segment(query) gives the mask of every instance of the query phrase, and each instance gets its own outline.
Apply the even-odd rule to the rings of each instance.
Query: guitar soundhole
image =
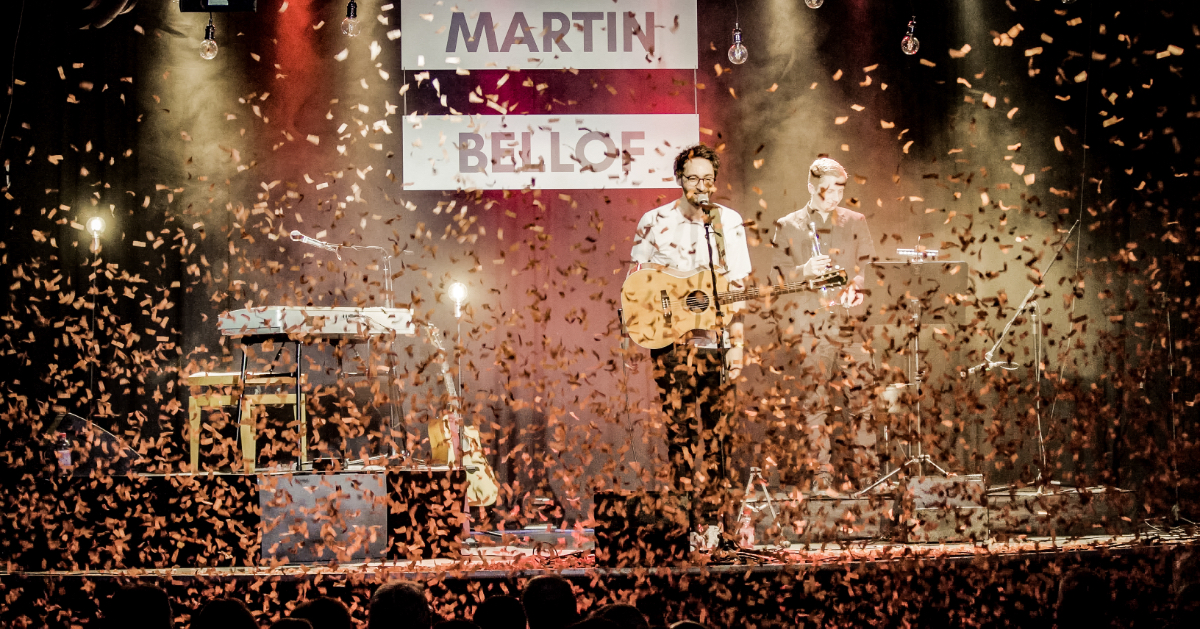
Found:
[[[685,300],[686,306],[691,312],[698,313],[708,310],[710,301],[708,295],[701,291],[693,291],[686,296]]]

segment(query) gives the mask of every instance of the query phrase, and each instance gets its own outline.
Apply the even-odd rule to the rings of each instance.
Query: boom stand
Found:
[[[1059,484],[1053,481],[1047,481],[1046,469],[1048,465],[1040,412],[1042,360],[1041,354],[1042,346],[1038,306],[1037,302],[1032,299],[1037,289],[1044,285],[1040,280],[1044,279],[1055,263],[1080,221],[1078,219],[1068,232],[1046,269],[1038,273],[1039,283],[1033,285],[1008,321],[992,348],[985,353],[985,362],[968,369],[965,373],[970,374],[980,370],[986,371],[995,367],[1008,368],[1004,362],[993,362],[992,359],[1017,319],[1026,308],[1030,308],[1030,318],[1032,326],[1032,338],[1034,345],[1034,374],[1035,378],[1034,405],[1040,461],[1039,470],[1035,480],[1040,494],[1046,484]]]

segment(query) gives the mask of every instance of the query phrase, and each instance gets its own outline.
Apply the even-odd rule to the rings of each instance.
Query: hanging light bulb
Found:
[[[816,9],[820,8],[823,4],[824,0],[805,0],[805,4],[812,9]]]
[[[100,237],[103,233],[105,229],[105,222],[101,216],[94,216],[86,222],[86,230],[92,237],[92,242],[89,249],[92,253],[99,253],[101,247],[100,242]]]
[[[205,28],[205,37],[200,46],[200,54],[201,58],[208,60],[214,59],[218,52],[218,46],[215,40],[215,28],[210,13],[210,19],[208,24]]]
[[[454,282],[449,288],[449,295],[455,306],[455,314],[456,318],[460,318],[462,314],[462,308],[467,299],[467,289],[466,285],[460,282]]]
[[[915,15],[908,24],[907,33],[901,43],[901,48],[904,53],[908,55],[912,55],[916,54],[919,48],[919,40],[914,36],[915,26]]]
[[[733,43],[728,51],[728,58],[730,62],[736,65],[744,64],[748,59],[748,52],[746,48],[742,43],[741,30],[735,22],[735,28],[733,31]]]
[[[350,0],[347,5],[346,14],[346,18],[342,21],[341,28],[341,32],[348,37],[353,37],[359,35],[361,31],[361,27],[357,15],[357,4],[354,0]]]

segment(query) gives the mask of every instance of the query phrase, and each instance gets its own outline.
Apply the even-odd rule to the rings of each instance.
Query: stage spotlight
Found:
[[[915,17],[914,15],[908,24],[908,28],[906,36],[902,39],[901,46],[902,51],[907,55],[912,55],[916,54],[919,48],[919,41],[915,36]]]
[[[462,307],[465,303],[467,298],[467,289],[466,285],[460,282],[454,282],[449,288],[449,295],[455,305],[455,314],[456,318],[461,317],[462,311]]]
[[[93,253],[98,253],[100,249],[100,237],[103,233],[106,225],[104,219],[99,216],[94,216],[87,221],[85,227],[87,231],[92,237],[92,242],[89,249]]]
[[[341,32],[348,37],[354,37],[360,34],[361,28],[357,15],[357,4],[354,0],[350,0],[347,5],[346,10],[346,16],[341,25]]]
[[[823,4],[824,0],[805,0],[805,4],[812,9],[816,9],[820,8]]]
[[[211,13],[208,25],[205,28],[205,36],[200,47],[200,54],[201,58],[208,60],[214,59],[218,51],[218,46],[215,40],[215,27],[213,23]]]
[[[736,65],[744,64],[748,58],[748,52],[746,48],[742,43],[742,31],[736,23],[733,32],[733,43],[728,51],[728,58],[730,62]]]

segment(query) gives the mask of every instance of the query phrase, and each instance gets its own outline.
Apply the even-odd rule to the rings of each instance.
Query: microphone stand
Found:
[[[724,321],[724,313],[717,288],[717,270],[716,259],[713,254],[713,242],[715,235],[712,225],[712,212],[720,212],[720,207],[709,203],[706,193],[701,200],[698,196],[699,207],[704,211],[705,239],[709,260],[709,268],[712,285],[712,298],[716,309],[715,313],[719,329],[720,387],[721,391],[729,381],[729,372],[726,365],[730,342],[729,334]],[[717,458],[722,481],[726,480],[728,472],[726,452],[726,444],[723,439],[717,437]],[[690,522],[690,530],[695,530],[695,522]],[[725,415],[726,409],[722,405],[720,412]],[[694,512],[695,507],[689,510],[689,517]],[[701,409],[697,409],[698,416]],[[703,421],[700,426],[703,430]]]
[[[1042,280],[1054,265],[1059,255],[1069,241],[1071,235],[1081,221],[1077,220],[1064,238],[1062,243],[1045,269],[1039,272],[1039,282],[1031,287],[1020,304],[1009,319],[994,345],[984,354],[985,362],[970,369],[967,373],[973,373],[981,369],[986,370],[1002,363],[993,363],[992,359],[1013,326],[1016,320],[1027,307],[1031,309],[1030,317],[1033,328],[1032,339],[1035,345],[1034,357],[1035,387],[1034,396],[1037,433],[1040,460],[1040,464],[1035,483],[1040,494],[1044,488],[1043,477],[1049,477],[1046,469],[1048,465],[1045,447],[1040,410],[1041,392],[1041,332],[1039,319],[1038,304],[1033,299],[1034,294],[1043,284]]]
[[[383,308],[395,308],[395,300],[393,282],[392,261],[394,257],[389,249],[380,246],[360,245],[339,245],[305,237],[296,230],[289,234],[293,241],[302,242],[333,252],[341,260],[340,249],[348,249],[356,251],[374,251],[380,254],[380,266],[383,273]],[[405,436],[404,446],[398,450],[395,443],[395,434],[401,422],[397,408],[400,398],[400,393],[395,377],[395,351],[388,351],[387,384],[389,400],[389,430],[388,434],[389,464],[409,459],[411,454],[407,447],[407,429],[404,430]],[[367,378],[373,377],[373,370],[371,366],[371,336],[367,335],[368,361]],[[390,346],[394,344],[395,336],[393,332]],[[402,253],[411,254],[406,248]]]
[[[411,454],[407,447],[407,429],[405,428],[404,446],[398,451],[395,442],[395,434],[400,423],[397,407],[400,397],[394,371],[396,366],[394,347],[391,347],[387,353],[387,386],[389,401],[389,463],[396,464],[410,458]],[[344,247],[356,251],[379,251],[381,262],[380,266],[383,273],[383,303],[385,308],[395,308],[393,287],[392,256],[389,250],[379,246],[353,245]],[[368,335],[368,357],[371,356],[371,339]],[[394,345],[395,335],[393,332],[390,345]]]

